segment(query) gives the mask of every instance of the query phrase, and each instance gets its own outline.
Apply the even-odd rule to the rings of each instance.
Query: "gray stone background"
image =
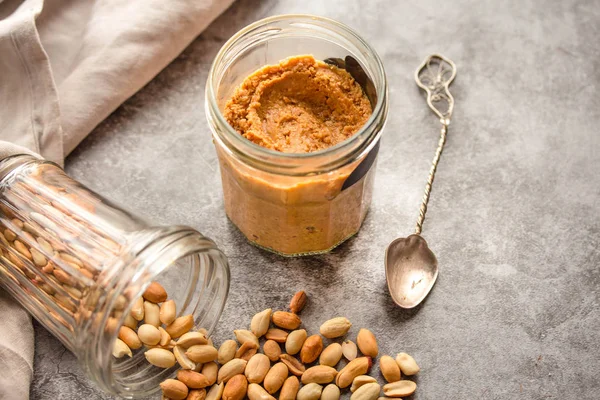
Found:
[[[283,308],[296,289],[306,289],[311,302],[303,314],[304,324],[314,331],[324,319],[343,314],[353,322],[352,338],[361,326],[373,329],[379,340],[382,354],[403,351],[413,354],[422,367],[415,399],[600,399],[599,239],[600,235],[600,104],[600,4],[594,1],[406,1],[380,0],[302,1],[242,0],[233,5],[157,77],[99,126],[67,160],[66,169],[71,175],[120,204],[161,224],[189,224],[214,239],[229,257],[232,273],[231,292],[216,335],[218,342],[230,337],[232,329],[248,324],[253,313],[266,307]],[[326,256],[286,260],[251,247],[225,217],[217,161],[204,114],[204,86],[211,61],[224,42],[244,25],[269,15],[297,12],[328,16],[353,26],[380,53],[387,70],[391,98],[389,119],[382,143],[372,208],[359,235]],[[440,52],[455,61],[460,72],[452,88],[457,104],[449,137],[436,180],[424,233],[440,262],[439,282],[423,305],[412,312],[395,308],[386,290],[383,264],[384,250],[392,239],[412,232],[439,127],[412,79],[414,69],[430,52]],[[36,323],[35,373],[30,396],[34,399],[106,399],[81,372],[73,355]]]

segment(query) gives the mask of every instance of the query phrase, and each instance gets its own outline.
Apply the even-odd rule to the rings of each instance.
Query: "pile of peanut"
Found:
[[[334,342],[324,348],[322,337],[333,339],[344,337],[351,327],[350,321],[343,317],[332,318],[321,325],[319,334],[310,335],[301,327],[300,313],[308,299],[304,291],[295,294],[290,303],[290,312],[267,309],[252,317],[249,330],[234,330],[236,340],[226,340],[216,349],[205,331],[191,332],[193,320],[191,315],[175,318],[176,306],[172,299],[167,301],[167,292],[157,283],[152,283],[132,310],[128,325],[122,327],[113,353],[114,357],[131,356],[131,350],[146,346],[145,356],[149,363],[159,367],[170,368],[178,362],[181,368],[177,374],[177,379],[167,379],[160,384],[164,399],[181,400],[243,400],[246,396],[251,400],[275,400],[274,395],[279,392],[279,400],[339,400],[342,389],[350,387],[351,400],[372,400],[410,396],[416,391],[415,381],[401,379],[402,375],[409,376],[419,373],[420,368],[412,357],[405,353],[399,353],[395,359],[385,354],[379,358],[380,371],[387,382],[383,387],[384,397],[380,397],[381,387],[376,378],[367,375],[375,358],[379,355],[378,343],[373,333],[365,328],[359,330],[355,343],[348,339],[340,343]],[[338,371],[336,367],[344,356],[349,362]],[[135,332],[137,321],[145,321]],[[261,354],[260,339],[264,337]]]

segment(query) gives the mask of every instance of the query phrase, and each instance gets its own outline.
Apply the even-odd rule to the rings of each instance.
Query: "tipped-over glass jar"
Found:
[[[147,363],[143,351],[134,351],[133,357],[114,358],[112,353],[121,325],[131,324],[130,310],[153,280],[159,282],[175,302],[178,316],[193,315],[195,328],[204,328],[211,332],[220,317],[229,290],[229,270],[226,258],[212,241],[187,226],[152,227],[114,205],[70,178],[55,164],[20,154],[0,161],[0,284],[9,292],[77,357],[91,379],[107,392],[130,398],[141,398],[159,390],[159,383],[174,374],[176,367],[162,369]]]
[[[327,252],[358,232],[365,217],[370,203],[380,136],[386,120],[388,104],[386,77],[381,60],[370,46],[356,33],[345,25],[325,18],[303,15],[283,15],[261,20],[241,30],[226,43],[216,57],[210,71],[206,87],[206,114],[213,136],[220,164],[226,214],[251,243],[283,255],[292,256]],[[373,84],[372,115],[361,129],[345,141],[326,149],[308,153],[285,153],[262,147],[246,139],[229,125],[223,115],[228,101],[245,78],[265,65],[273,65],[290,56],[311,55],[318,60],[345,60],[348,66],[348,56],[357,62]]]

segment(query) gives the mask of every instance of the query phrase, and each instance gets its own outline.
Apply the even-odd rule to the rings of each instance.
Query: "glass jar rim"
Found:
[[[135,261],[144,261],[134,272],[135,279],[143,282],[132,295],[134,299],[140,297],[148,285],[177,260],[192,255],[203,254],[211,260],[210,264],[214,266],[217,276],[223,275],[225,284],[218,288],[219,298],[209,303],[216,313],[209,326],[204,326],[210,335],[219,320],[227,300],[230,286],[230,271],[228,263],[223,253],[213,241],[192,228],[180,225],[176,226],[149,228],[154,236],[150,240],[138,243],[139,247],[129,249],[132,253],[128,259],[120,260],[125,264],[130,265]],[[97,331],[90,325],[89,337],[93,337],[93,345],[82,355],[93,362],[86,362],[89,373],[96,378],[97,383],[106,391],[120,396],[132,398],[145,398],[161,389],[158,385],[142,389],[138,388],[132,391],[129,385],[134,382],[128,382],[118,378],[114,373],[114,359],[109,351],[106,355],[106,344],[111,349],[120,333],[118,329],[110,333]],[[110,279],[115,281],[115,291],[106,301],[106,310],[114,309],[117,297],[131,288],[116,282],[121,279],[117,274]],[[124,325],[126,315],[130,312],[134,302],[130,302],[115,325],[119,328]],[[210,280],[200,280],[199,284],[210,286],[216,284],[212,274]],[[160,372],[165,378],[171,377],[174,373],[166,374],[170,368]],[[177,254],[175,258],[171,257],[177,252],[176,247],[183,247],[185,251]],[[109,314],[107,311],[103,321],[104,326]],[[94,361],[100,359],[104,362],[98,363]],[[119,264],[112,267],[119,268]],[[197,291],[197,286],[192,288]]]
[[[306,170],[307,163],[316,166],[320,173],[329,172],[366,155],[377,143],[387,116],[387,81],[383,64],[377,53],[356,31],[344,24],[329,18],[305,14],[286,14],[264,18],[245,27],[232,36],[222,47],[215,58],[209,71],[206,86],[206,113],[210,124],[218,124],[220,129],[213,129],[213,136],[225,150],[249,164],[258,166],[262,169],[284,175],[297,176],[314,175],[314,169]],[[381,78],[374,82],[377,94],[377,101],[367,122],[351,137],[335,145],[325,149],[307,153],[286,153],[266,148],[252,142],[241,135],[226,121],[218,105],[215,90],[215,76],[218,67],[228,53],[238,41],[257,29],[275,22],[298,20],[303,23],[314,21],[325,24],[325,28],[338,29],[345,36],[364,49],[364,53],[375,62],[374,72]]]

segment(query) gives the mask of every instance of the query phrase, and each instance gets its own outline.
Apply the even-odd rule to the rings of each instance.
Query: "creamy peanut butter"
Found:
[[[276,65],[265,66],[246,78],[226,105],[224,115],[229,124],[245,137],[260,146],[288,153],[307,153],[328,148],[350,137],[362,127],[371,115],[371,106],[361,88],[348,72],[315,59],[311,56],[299,56],[286,59]]]
[[[298,177],[268,173],[235,159],[218,147],[226,211],[229,217],[251,242],[279,253],[290,255],[320,252],[329,250],[356,233],[362,224],[370,202],[374,172],[373,167],[356,183],[342,191],[343,184],[360,162],[355,161],[329,173]],[[289,153],[305,153],[326,149],[343,141],[361,129],[372,113],[369,101],[358,84],[347,71],[315,60],[313,56],[296,56],[282,61],[278,64],[265,66],[248,76],[237,89],[227,103],[223,112],[226,120],[238,132],[249,140],[263,147]]]

